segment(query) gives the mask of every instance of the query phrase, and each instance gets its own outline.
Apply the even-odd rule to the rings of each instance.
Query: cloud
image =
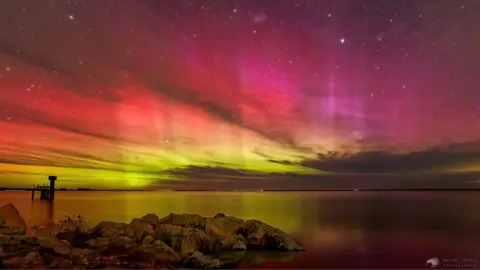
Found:
[[[268,178],[272,176],[272,174],[249,171],[245,170],[228,168],[220,166],[215,167],[209,166],[197,166],[193,165],[188,167],[172,169],[168,171],[170,178],[182,180],[181,181],[164,179],[160,180],[155,184],[153,186],[182,190],[201,189],[211,190],[220,189],[240,189],[261,189]]]
[[[0,56],[4,55],[30,67],[34,67],[51,74],[55,76],[55,82],[62,86],[62,90],[67,90],[81,96],[93,98],[99,98],[105,101],[116,102],[121,101],[119,95],[113,91],[110,87],[118,84],[113,76],[102,75],[93,73],[91,68],[85,67],[88,71],[83,71],[73,67],[59,63],[53,57],[51,61],[48,54],[37,53],[26,50],[18,50],[0,40]],[[92,83],[86,84],[84,79],[88,77],[92,78],[95,77],[96,85],[92,85]],[[99,87],[103,91],[96,91]]]
[[[217,177],[240,177],[246,179],[251,178],[266,177],[270,174],[238,169],[233,169],[225,167],[217,166],[219,167],[203,166],[199,166],[191,165],[191,166],[169,170],[169,173],[173,175],[186,177],[189,178],[196,178],[212,176]]]
[[[255,149],[251,152],[255,154],[256,154],[261,157],[269,159],[273,158],[272,157],[259,151],[258,149]]]
[[[197,167],[194,173],[180,175],[171,173],[169,178],[152,183],[152,187],[167,188],[183,190],[202,189],[213,190],[217,189],[236,190],[257,190],[261,189],[268,190],[342,190],[363,189],[380,190],[403,189],[460,189],[479,188],[480,173],[415,173],[393,174],[363,173],[339,173],[308,175],[301,175],[292,173],[288,174],[246,174],[243,176],[237,171],[233,169],[221,169]],[[168,180],[174,178],[178,178],[178,180]],[[177,169],[177,173],[183,171]]]
[[[267,161],[274,163],[285,165],[295,165],[295,163],[291,161],[285,160],[276,160],[270,159]]]
[[[102,33],[101,35],[96,32],[85,35],[82,45],[78,42],[78,36],[87,30],[80,27],[77,33],[55,24],[59,34],[47,39],[45,34],[34,36],[35,47],[25,44],[9,36],[0,36],[0,54],[17,59],[29,66],[33,66],[49,73],[55,74],[55,81],[62,84],[61,90],[67,90],[79,95],[111,102],[121,102],[121,98],[113,88],[122,86],[123,80],[122,73],[129,74],[134,82],[147,87],[160,95],[151,98],[161,99],[168,97],[181,104],[185,104],[202,110],[220,120],[253,132],[262,137],[286,146],[295,148],[294,140],[290,134],[285,134],[285,131],[271,131],[268,127],[256,125],[243,117],[241,111],[235,106],[226,101],[211,96],[211,91],[205,92],[194,87],[187,87],[175,81],[171,82],[173,75],[167,75],[173,64],[166,66],[165,61],[158,63],[151,62],[151,54],[147,54],[149,58],[139,57],[142,61],[140,66],[136,61],[129,58],[122,58],[117,51],[125,51],[114,32]],[[101,15],[96,8],[89,8],[95,18]],[[60,6],[53,10],[57,13],[63,13],[65,7]],[[39,5],[39,11],[51,13],[49,9]],[[134,39],[143,40],[143,36],[139,34],[134,34]],[[111,48],[106,45],[114,39],[116,44]],[[266,15],[262,13],[258,13],[259,18],[263,20]],[[242,102],[253,103],[254,99],[250,100],[242,99]],[[145,17],[153,15],[146,11]],[[42,34],[45,28],[37,29]],[[241,90],[238,89],[228,89],[233,92]],[[82,65],[77,64],[82,59]],[[36,27],[36,25],[29,25],[29,27]],[[176,54],[171,51],[172,57]],[[63,47],[57,44],[65,44]],[[259,106],[259,110],[265,110]],[[17,47],[22,49],[17,51]],[[103,91],[95,91],[99,89]]]
[[[181,104],[186,104],[201,109],[205,112],[220,119],[221,120],[231,124],[245,129],[251,131],[264,138],[298,150],[299,150],[299,146],[295,142],[294,138],[290,134],[286,134],[282,132],[273,130],[269,130],[263,127],[245,121],[241,116],[241,112],[234,108],[229,109],[226,104],[222,104],[209,101],[204,101],[195,89],[189,89],[158,82],[153,78],[146,77],[139,74],[135,74],[136,77],[141,79],[150,89],[154,89],[158,93],[173,99]]]
[[[480,140],[474,142],[460,143],[454,144],[444,147],[431,148],[426,150],[407,153],[394,153],[383,151],[370,151],[347,155],[340,155],[337,153],[330,153],[326,155],[318,155],[317,159],[304,160],[301,164],[304,166],[317,169],[323,171],[338,173],[396,173],[417,172],[453,168],[465,165],[465,166],[479,164],[480,166]]]
[[[116,136],[107,134],[103,134],[99,132],[94,132],[87,130],[76,123],[70,123],[64,120],[59,116],[47,113],[21,105],[17,104],[13,105],[6,102],[0,102],[0,114],[3,112],[7,112],[11,111],[16,113],[12,113],[12,121],[21,124],[35,124],[42,125],[48,127],[57,129],[62,131],[80,135],[89,136],[95,138],[113,141],[121,140]]]
[[[59,75],[62,75],[68,77],[74,77],[74,73],[67,69],[63,68],[56,64],[51,61],[47,61],[37,54],[30,53],[24,50],[17,50],[3,42],[0,42],[0,53],[3,53],[13,58],[29,63],[29,64],[40,68],[43,70],[51,72],[55,72]]]

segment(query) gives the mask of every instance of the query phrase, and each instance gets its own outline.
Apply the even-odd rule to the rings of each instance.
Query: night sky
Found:
[[[313,188],[441,186],[443,177],[449,178],[447,186],[480,186],[480,36],[480,1],[476,0],[350,0],[203,0],[63,0],[0,0],[0,186],[29,186],[42,182],[48,174],[57,174],[67,187],[97,187],[134,188],[148,186],[198,188]]]

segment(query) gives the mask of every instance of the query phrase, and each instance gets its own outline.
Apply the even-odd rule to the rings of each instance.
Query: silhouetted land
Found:
[[[386,191],[480,191],[480,188],[470,188],[448,189],[423,188],[401,189],[357,189],[359,190],[351,189],[304,189],[306,190],[298,189],[292,190],[294,189],[256,190],[253,189],[249,190],[219,190],[197,189],[175,189],[165,190],[157,189],[159,190],[145,189],[100,189],[82,188],[70,189],[64,188],[54,189],[57,191],[97,191],[108,192],[106,191],[116,192],[120,191],[127,192],[137,192],[141,191],[148,192],[160,191],[187,192],[185,191],[194,192],[363,192]],[[6,188],[0,187],[0,191],[16,190],[31,191],[31,188]]]

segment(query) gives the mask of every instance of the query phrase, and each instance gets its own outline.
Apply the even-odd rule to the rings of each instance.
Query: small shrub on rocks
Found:
[[[67,216],[66,216],[57,223],[54,230],[54,233],[58,233],[68,231],[75,231],[86,232],[91,226],[91,222],[83,216],[81,215],[69,215]]]

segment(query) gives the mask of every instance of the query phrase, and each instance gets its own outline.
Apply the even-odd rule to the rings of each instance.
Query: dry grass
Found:
[[[68,231],[75,231],[86,232],[91,226],[91,221],[85,218],[84,216],[80,215],[68,215],[63,218],[57,223],[55,227],[54,232],[57,233]]]
[[[73,215],[64,216],[61,220],[56,223],[51,222],[43,225],[37,225],[33,226],[31,231],[29,231],[29,235],[36,237],[53,237],[57,234],[62,232],[71,231],[75,231],[86,232],[91,226],[91,222],[82,215],[78,215],[72,214]]]

